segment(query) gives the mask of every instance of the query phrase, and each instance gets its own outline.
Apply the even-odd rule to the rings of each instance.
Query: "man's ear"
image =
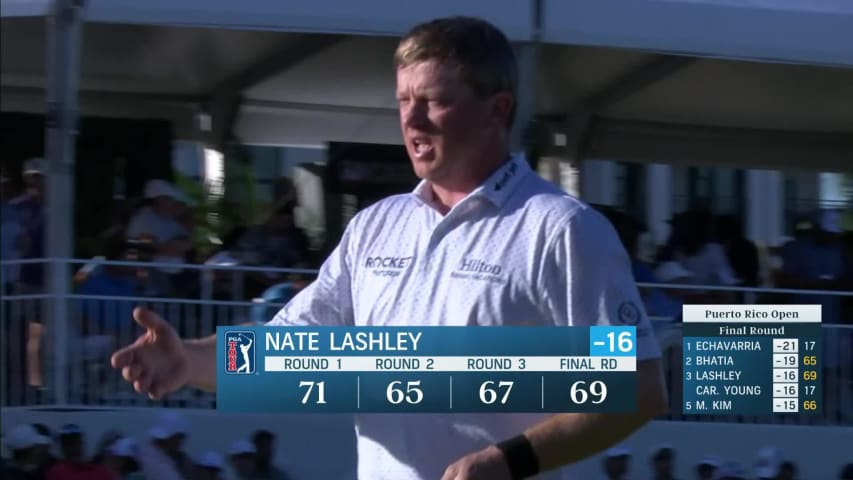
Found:
[[[501,92],[492,96],[490,100],[490,109],[489,114],[498,124],[503,125],[509,124],[509,120],[514,106],[514,99],[512,94],[508,92]]]

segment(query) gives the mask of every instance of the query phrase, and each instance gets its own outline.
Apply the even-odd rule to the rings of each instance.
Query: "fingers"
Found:
[[[111,363],[113,367],[117,369],[126,367],[134,363],[135,357],[135,345],[131,345],[131,346],[123,348],[116,352],[111,356]]]
[[[134,364],[127,366],[123,367],[122,372],[122,377],[128,382],[133,383],[137,381],[142,375],[145,372],[140,364]]]
[[[148,393],[151,391],[151,387],[152,383],[150,375],[142,374],[133,383],[134,389],[139,393]]]
[[[140,307],[134,308],[133,315],[134,319],[139,325],[148,330],[159,330],[166,325],[165,321],[156,313],[150,310]]]
[[[161,390],[154,380],[152,373],[144,369],[138,365],[133,365],[125,368],[122,371],[122,375],[125,380],[132,384],[136,392],[149,395],[152,399],[156,396],[160,396]]]

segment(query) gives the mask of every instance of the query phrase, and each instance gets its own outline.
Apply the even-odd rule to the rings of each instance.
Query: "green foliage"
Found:
[[[224,195],[211,195],[210,186],[175,172],[175,185],[190,199],[194,222],[193,243],[200,255],[207,256],[236,228],[255,223],[258,215],[255,197],[255,176],[251,166],[241,160],[244,153],[238,146],[227,151],[224,163]]]

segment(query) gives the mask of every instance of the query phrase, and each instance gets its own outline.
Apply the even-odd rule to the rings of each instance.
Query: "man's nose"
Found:
[[[428,119],[426,102],[416,101],[412,101],[401,107],[401,113],[403,120],[405,126],[415,128],[425,125]]]

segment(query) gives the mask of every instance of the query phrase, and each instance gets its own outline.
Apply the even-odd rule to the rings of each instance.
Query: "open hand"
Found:
[[[133,313],[134,320],[147,331],[133,343],[114,353],[111,359],[112,366],[117,369],[121,369],[123,378],[134,386],[136,391],[156,400],[185,386],[189,380],[189,361],[186,346],[173,327],[157,314],[144,308],[136,308]]]

